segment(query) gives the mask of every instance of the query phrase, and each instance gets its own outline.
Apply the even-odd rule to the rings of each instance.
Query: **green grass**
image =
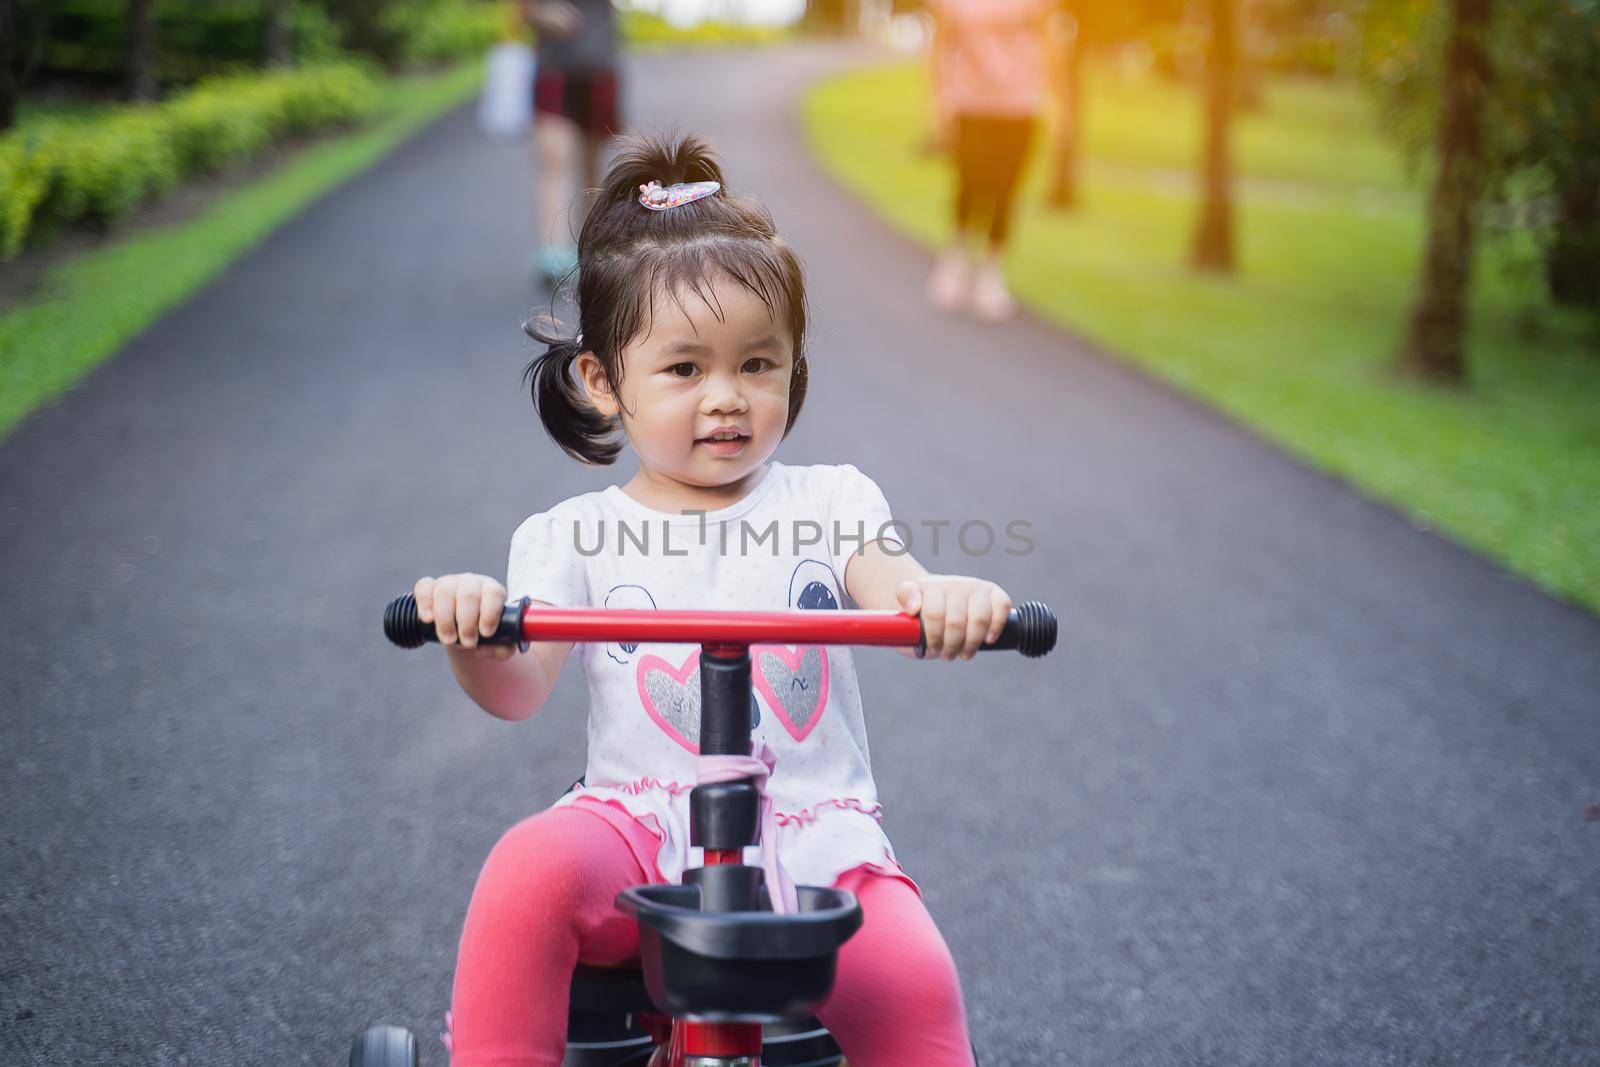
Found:
[[[1242,268],[1228,280],[1200,277],[1184,267],[1196,211],[1194,166],[1201,132],[1199,94],[1153,80],[1129,81],[1095,70],[1088,89],[1082,209],[1066,215],[1044,207],[1044,152],[1036,151],[1021,199],[1008,271],[1016,291],[1035,311],[1203,398],[1292,451],[1503,563],[1555,593],[1600,610],[1600,333],[1594,320],[1553,308],[1527,269],[1530,251],[1506,240],[1488,244],[1479,260],[1472,311],[1470,389],[1452,392],[1411,384],[1389,371],[1406,323],[1424,231],[1421,192],[1355,86],[1305,81],[1270,85],[1264,111],[1240,120],[1235,158],[1241,172],[1237,238]],[[928,124],[922,66],[897,65],[847,74],[817,87],[803,105],[811,147],[825,168],[910,236],[932,245],[948,241],[951,177],[943,162],[917,152]]]
[[[708,20],[686,27],[679,27],[659,15],[637,10],[619,11],[619,27],[630,51],[652,52],[677,48],[705,48],[777,45],[794,37],[794,29],[786,26],[755,26],[720,20]]]
[[[427,121],[473,93],[481,81],[480,65],[471,63],[443,73],[394,80],[387,85],[377,119],[355,132],[311,147],[266,176],[220,197],[197,217],[172,226],[147,230],[60,264],[43,279],[41,289],[21,305],[0,313],[0,437],[30,412],[65,391],[165,311],[182,302],[237,257],[315,199],[372,164]]]

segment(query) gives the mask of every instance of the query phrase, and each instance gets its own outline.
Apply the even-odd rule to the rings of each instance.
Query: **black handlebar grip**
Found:
[[[395,598],[385,608],[383,622],[385,636],[400,648],[415,649],[426,643],[439,641],[435,625],[421,621],[413,594],[408,593]],[[528,646],[522,639],[522,618],[530,600],[529,596],[506,603],[494,636],[480,639],[481,644],[516,644],[520,651],[526,651]]]
[[[1032,658],[1041,657],[1054,649],[1057,638],[1057,620],[1053,611],[1040,601],[1025,601],[1013,608],[1006,625],[996,644],[1005,639],[1008,633],[1012,634],[1013,647],[1026,657]]]
[[[1026,657],[1034,658],[1045,655],[1055,647],[1057,635],[1057,620],[1052,610],[1040,601],[1025,601],[1013,607],[1001,632],[994,642],[981,645],[978,651],[1016,650]],[[919,658],[926,652],[925,639],[917,645]]]

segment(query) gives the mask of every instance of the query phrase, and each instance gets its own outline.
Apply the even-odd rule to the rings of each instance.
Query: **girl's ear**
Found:
[[[593,351],[585,350],[580,352],[576,359],[576,367],[586,393],[591,403],[603,417],[615,417],[620,409],[620,404],[608,384],[604,370],[599,359]]]

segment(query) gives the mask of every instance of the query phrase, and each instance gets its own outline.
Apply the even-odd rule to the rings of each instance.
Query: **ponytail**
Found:
[[[530,321],[523,328],[533,338],[548,345],[546,351],[528,364],[523,373],[523,383],[530,388],[533,402],[547,433],[567,454],[584,463],[605,466],[614,464],[622,448],[617,436],[620,420],[603,415],[593,406],[573,372],[574,365],[583,347],[577,338],[550,337],[536,322]]]
[[[675,140],[645,135],[625,135],[617,140],[615,154],[596,194],[594,218],[615,220],[615,208],[622,207],[621,221],[638,225],[641,220],[660,217],[644,213],[638,202],[641,187],[655,181],[664,187],[680,183],[715,182],[726,186],[727,181],[714,150],[706,140],[691,134]],[[716,213],[702,210],[674,215],[673,219],[694,218],[702,225]],[[613,232],[590,234],[592,243],[600,243],[616,236]]]

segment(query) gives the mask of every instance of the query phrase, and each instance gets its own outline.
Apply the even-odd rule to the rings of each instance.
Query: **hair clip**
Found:
[[[640,186],[641,194],[638,201],[649,210],[662,211],[689,203],[717,192],[721,187],[720,182],[710,181],[691,183],[680,183],[664,188],[656,180]]]

